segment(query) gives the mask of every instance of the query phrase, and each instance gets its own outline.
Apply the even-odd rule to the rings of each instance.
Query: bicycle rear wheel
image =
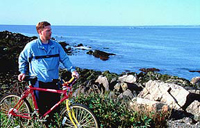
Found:
[[[27,127],[29,124],[29,119],[22,118],[15,116],[14,116],[10,114],[9,113],[17,103],[21,97],[15,94],[8,94],[4,96],[3,96],[0,101],[0,127],[6,127],[4,128],[13,127]],[[19,116],[19,114],[22,115],[30,116],[31,111],[30,106],[30,105],[27,100],[23,100],[21,105],[18,109],[14,109],[14,113],[15,111]]]
[[[70,107],[70,111],[72,112],[73,110],[76,119],[78,122],[78,124],[76,124],[78,128],[80,127],[83,128],[99,128],[98,121],[94,114],[90,109],[89,111],[89,108],[83,105],[79,104],[72,104]],[[61,112],[61,119],[62,117],[61,121],[63,122],[61,122],[62,128],[66,128],[75,127],[69,118],[68,112],[65,107]],[[76,122],[75,119],[74,122]]]

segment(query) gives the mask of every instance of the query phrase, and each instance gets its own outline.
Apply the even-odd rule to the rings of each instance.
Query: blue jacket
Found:
[[[49,41],[49,44],[48,51],[45,50],[40,39],[36,39],[28,43],[20,54],[19,57],[19,71],[22,73],[29,73],[29,75],[33,76],[37,76],[38,80],[44,82],[50,82],[54,79],[58,79],[59,75],[59,62],[61,62],[67,70],[72,72],[76,69],[73,66],[64,50],[60,44],[52,40]]]

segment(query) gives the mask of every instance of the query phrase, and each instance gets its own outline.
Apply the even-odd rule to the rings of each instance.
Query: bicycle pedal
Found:
[[[65,116],[62,121],[62,125],[64,125],[67,119]]]

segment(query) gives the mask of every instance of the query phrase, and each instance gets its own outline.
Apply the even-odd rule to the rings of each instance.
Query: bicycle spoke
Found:
[[[86,114],[88,114],[83,116],[85,117],[81,118],[80,123],[83,122],[85,122],[86,119],[89,114],[90,113],[86,113]],[[84,111],[81,113],[85,113],[86,112]]]
[[[95,117],[94,115],[86,106],[78,104],[75,104],[70,107],[71,111],[71,114],[75,116],[73,116],[73,121],[77,120],[78,122],[77,127],[86,128],[98,128],[98,122]],[[69,119],[67,110],[63,110],[61,114],[62,115],[66,115],[63,117],[67,118],[65,122],[65,123],[64,127],[68,127],[70,126],[74,127],[70,119]]]
[[[91,122],[93,120],[92,118],[89,120],[88,121],[82,121],[85,122],[82,124],[82,126],[87,126],[90,127],[96,124],[94,122]],[[89,126],[88,125],[89,124]],[[89,123],[90,122],[90,123]]]
[[[22,100],[19,106],[15,108],[14,107],[17,103],[21,97],[14,94],[9,94],[4,96],[3,96],[1,100],[0,101],[0,111],[1,117],[0,122],[1,120],[1,126],[4,127],[20,127],[27,127],[29,124],[29,119],[24,118],[20,117],[17,117],[20,116],[30,116],[30,109],[28,104],[27,101]],[[14,115],[9,114],[9,110],[10,112],[13,108],[13,112],[15,113],[19,116],[12,116]]]
[[[84,116],[84,117],[80,122],[80,124],[83,124],[81,125],[86,127],[87,126],[88,127],[90,127],[96,124],[93,122],[92,123],[93,118],[89,117],[91,115],[88,114]],[[88,125],[89,125],[90,126],[88,126]]]
[[[1,108],[1,112],[4,113],[8,113],[7,109]]]
[[[63,121],[65,118],[65,123],[64,121],[65,124],[64,125],[68,127],[74,127],[74,125],[73,125],[68,117],[64,117]],[[62,123],[63,123],[63,122],[62,121]]]

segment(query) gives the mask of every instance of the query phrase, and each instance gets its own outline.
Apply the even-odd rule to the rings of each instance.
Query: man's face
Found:
[[[44,40],[48,40],[51,39],[51,34],[52,34],[51,30],[51,26],[45,26],[40,32],[40,37],[44,39]]]

